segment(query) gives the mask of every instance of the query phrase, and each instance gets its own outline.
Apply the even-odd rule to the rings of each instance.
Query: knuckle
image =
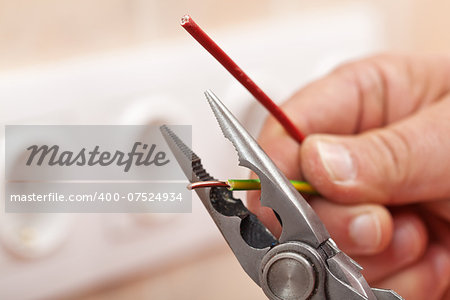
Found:
[[[355,125],[354,132],[360,132],[368,127],[379,126],[383,126],[387,123],[389,110],[387,101],[389,90],[389,76],[384,67],[385,64],[383,59],[371,58],[362,61],[352,62],[345,64],[335,70],[343,79],[349,82],[349,86],[353,87],[357,96],[359,104],[359,116]],[[371,120],[377,120],[374,124]],[[377,108],[373,109],[375,105]]]
[[[393,200],[395,195],[392,195],[391,191],[396,191],[401,187],[407,187],[412,184],[410,176],[411,160],[411,147],[408,139],[403,132],[394,128],[387,130],[378,130],[371,134],[371,139],[376,151],[380,152],[382,161],[377,162],[380,173],[379,176],[383,176],[382,182],[389,187],[386,190],[388,194],[386,196]]]

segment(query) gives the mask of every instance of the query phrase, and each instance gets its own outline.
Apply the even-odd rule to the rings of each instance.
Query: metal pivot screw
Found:
[[[303,256],[299,254],[291,252],[283,252],[275,255],[270,259],[268,260],[263,269],[262,286],[263,290],[270,299],[291,300],[307,299],[310,296],[314,289],[315,283],[315,272],[313,267],[309,261]]]

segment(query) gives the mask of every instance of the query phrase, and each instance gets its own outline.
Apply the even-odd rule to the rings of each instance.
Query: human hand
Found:
[[[450,299],[450,66],[450,56],[419,57],[383,55],[347,64],[298,91],[282,108],[307,137],[301,146],[291,139],[273,117],[268,117],[259,138],[260,145],[289,179],[304,179],[313,185],[322,196],[309,199],[311,205],[324,223],[339,247],[364,267],[363,274],[373,287],[393,289],[406,299]],[[251,191],[248,195],[248,207],[276,234],[280,234],[281,228],[271,209],[260,206],[258,194]]]

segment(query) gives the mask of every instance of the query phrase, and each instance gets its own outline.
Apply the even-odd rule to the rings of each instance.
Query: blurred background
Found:
[[[232,147],[223,138],[203,98],[202,91],[212,89],[227,105],[253,134],[257,134],[266,113],[232,77],[179,26],[180,17],[188,12],[262,88],[279,103],[303,85],[345,61],[380,52],[442,52],[450,50],[450,2],[443,0],[358,1],[354,0],[255,0],[185,1],[164,0],[0,0],[0,120],[1,124],[193,124],[193,148],[203,159],[206,168],[218,178],[245,177],[249,171],[237,167],[237,159]],[[192,214],[42,214],[36,215],[0,214],[0,299],[76,299],[81,300],[120,299],[264,299],[264,295],[243,271],[197,198],[193,196]],[[4,134],[2,130],[0,140],[4,145]]]

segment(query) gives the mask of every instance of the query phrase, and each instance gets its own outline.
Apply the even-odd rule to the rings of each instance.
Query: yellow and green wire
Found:
[[[261,184],[259,179],[230,179],[227,181],[229,185],[229,190],[233,191],[233,190],[237,191],[242,190],[260,190],[261,188]],[[311,194],[315,194],[317,193],[313,187],[308,183],[303,181],[289,180],[298,191],[307,193]]]
[[[203,181],[192,183],[187,187],[190,189],[202,188],[209,187],[225,187],[232,191],[255,190],[261,190],[261,184],[259,179],[230,179],[226,181]],[[309,183],[302,181],[290,180],[294,187],[300,192],[311,194],[317,194],[317,192]]]

